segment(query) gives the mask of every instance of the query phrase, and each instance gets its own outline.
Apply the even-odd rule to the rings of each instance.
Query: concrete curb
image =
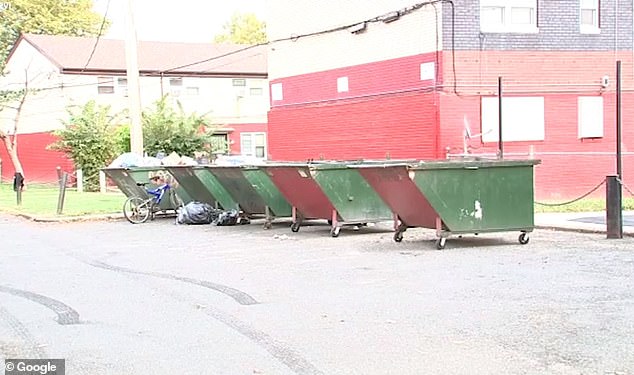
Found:
[[[592,228],[570,227],[554,225],[552,224],[546,224],[542,225],[536,225],[535,229],[551,230],[555,231],[570,232],[582,233],[593,234],[606,234],[606,229]],[[634,237],[634,232],[628,231],[624,229],[623,234],[624,237]]]
[[[24,213],[16,212],[5,211],[4,213],[13,216],[19,217],[33,222],[50,223],[84,222],[89,221],[111,221],[124,219],[124,216],[121,214],[107,214],[93,215],[71,216],[66,217],[62,216],[56,217],[37,216]]]

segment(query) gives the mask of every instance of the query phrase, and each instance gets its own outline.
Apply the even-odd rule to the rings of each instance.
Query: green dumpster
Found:
[[[200,181],[211,194],[219,205],[221,207],[226,210],[235,209],[239,209],[239,204],[211,172],[209,168],[205,166],[197,166],[192,168],[193,172]]]
[[[178,186],[184,190],[194,201],[208,203],[215,206],[219,206],[219,202],[213,193],[197,175],[194,170],[194,168],[201,168],[198,166],[166,166],[167,171],[174,177],[178,183]],[[235,205],[230,207],[226,209],[235,208]]]
[[[117,185],[117,186],[128,198],[133,197],[148,197],[148,196],[145,190],[142,186],[138,185],[136,180],[129,174],[129,170],[126,168],[105,168],[101,170]]]
[[[331,236],[337,237],[342,225],[347,224],[354,225],[393,220],[394,216],[390,209],[362,176],[356,167],[363,162],[355,162],[350,164],[338,163],[311,164],[310,171],[312,176],[335,209],[330,219],[332,223]]]
[[[290,206],[284,199],[279,191],[264,172],[253,166],[205,166],[205,169],[209,171],[226,190],[238,204],[240,208],[249,217],[265,216],[264,228],[270,228],[274,217],[291,216],[291,210]]]
[[[362,174],[397,216],[400,222],[394,237],[398,243],[402,238],[402,233],[409,227],[422,227],[436,229],[438,238],[436,245],[440,249],[444,248],[447,236],[454,234],[480,233],[506,231],[520,231],[519,240],[522,244],[528,243],[528,233],[534,229],[534,210],[533,169],[539,160],[443,160],[441,161],[424,161],[403,165],[391,165],[365,167],[360,170]]]
[[[169,196],[169,199],[163,199],[158,207],[163,211],[172,210],[176,210],[182,203],[191,201],[191,197],[180,187],[175,182],[172,176],[166,171],[164,167],[132,167],[130,168],[107,168],[103,169],[104,173],[113,180],[113,181],[126,196],[130,197],[137,196],[145,198],[149,197],[144,189],[153,189],[159,186],[150,182],[150,178],[157,175],[162,175],[166,181],[173,189]],[[140,186],[139,184],[145,184]]]
[[[267,219],[264,225],[266,229],[271,227],[271,220],[275,217],[292,217],[292,210],[291,206],[264,170],[258,167],[252,166],[245,166],[241,169],[245,177],[251,184],[255,190],[265,203],[266,217]]]

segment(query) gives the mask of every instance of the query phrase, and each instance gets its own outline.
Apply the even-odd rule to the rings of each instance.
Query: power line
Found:
[[[384,14],[362,21],[356,22],[346,25],[305,34],[291,36],[249,46],[235,50],[231,52],[186,64],[167,69],[161,72],[162,73],[170,72],[219,59],[246,51],[255,48],[259,47],[287,41],[291,41],[295,42],[301,38],[305,38],[327,34],[348,29],[354,26],[371,23],[382,22],[390,16],[395,15],[399,17],[409,14],[427,5],[432,5],[436,3],[444,3],[446,2],[452,4],[452,12],[453,10],[453,4],[452,0],[434,0],[415,4],[414,5]]]
[[[88,59],[85,64],[82,70],[82,73],[86,69],[92,59],[98,45],[104,29],[110,4],[110,0],[108,0],[105,11],[100,28],[96,39],[91,52]]]

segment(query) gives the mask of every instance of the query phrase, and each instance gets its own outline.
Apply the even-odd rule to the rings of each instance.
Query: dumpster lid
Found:
[[[462,169],[496,167],[534,166],[541,163],[541,160],[535,159],[476,159],[466,160],[463,159],[459,160],[443,160],[421,161],[410,165],[410,168],[415,169]]]

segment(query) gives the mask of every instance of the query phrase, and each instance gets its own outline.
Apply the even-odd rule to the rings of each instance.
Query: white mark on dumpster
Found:
[[[472,214],[473,217],[480,220],[482,219],[482,209],[481,204],[480,202],[476,200],[474,204],[475,211]]]

